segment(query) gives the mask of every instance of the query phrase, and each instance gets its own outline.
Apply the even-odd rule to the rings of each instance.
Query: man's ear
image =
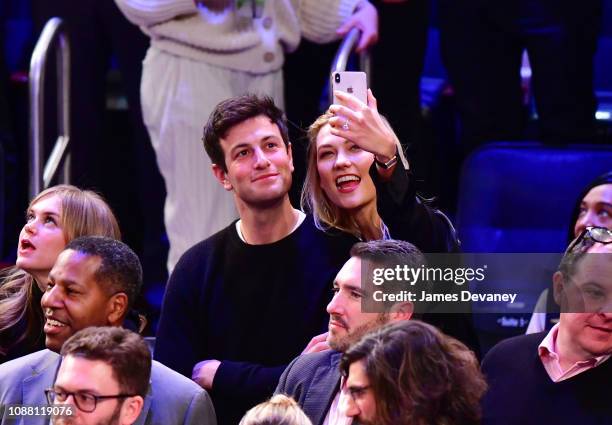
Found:
[[[227,177],[227,173],[224,171],[222,167],[216,164],[212,164],[212,171],[215,177],[223,187],[225,190],[229,191],[233,190],[233,187],[229,181]]]
[[[291,173],[292,171],[293,173],[294,169],[292,153],[292,146],[291,142],[288,142],[287,147],[287,151],[290,162]]]
[[[564,276],[560,271],[556,271],[553,275],[553,296],[556,303],[561,307],[563,301],[566,297],[564,291]]]
[[[404,302],[402,303],[398,303],[393,305],[390,310],[390,316],[391,322],[398,322],[404,320],[409,320],[412,316],[414,312],[414,304],[411,302]]]
[[[140,396],[134,396],[126,399],[123,404],[121,408],[119,425],[130,425],[135,423],[142,409],[144,404],[144,399]]]
[[[120,326],[122,323],[127,313],[128,303],[128,298],[127,294],[123,292],[119,292],[111,296],[107,304],[107,317],[108,325],[113,326]]]

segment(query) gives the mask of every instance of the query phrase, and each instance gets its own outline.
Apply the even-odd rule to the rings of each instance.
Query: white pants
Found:
[[[168,268],[170,273],[182,254],[190,247],[228,225],[237,215],[232,194],[224,190],[214,177],[211,168],[211,162],[204,149],[202,139],[203,128],[215,106],[221,101],[234,96],[246,93],[266,94],[274,98],[277,106],[283,108],[283,83],[281,70],[266,75],[258,75],[216,67],[208,64],[176,56],[151,47],[144,61],[141,89],[143,116],[157,159],[157,163],[165,182],[167,193],[164,210],[165,223],[170,245]]]

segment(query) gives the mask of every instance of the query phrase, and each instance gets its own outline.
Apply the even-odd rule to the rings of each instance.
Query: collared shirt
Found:
[[[348,401],[345,397],[350,397],[347,391],[343,391],[339,390],[336,393],[329,410],[323,422],[323,425],[352,425],[352,418],[347,417],[344,413],[348,409],[346,409]],[[344,388],[344,378],[341,378],[340,388]]]
[[[610,354],[576,362],[566,370],[562,369],[556,343],[560,324],[556,324],[546,336],[538,348],[539,356],[547,373],[553,382],[559,382],[570,378],[598,366],[610,358]]]

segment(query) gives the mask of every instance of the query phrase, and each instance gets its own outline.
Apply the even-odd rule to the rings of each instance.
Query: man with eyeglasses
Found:
[[[115,327],[90,327],[76,333],[63,344],[61,354],[63,359],[54,386],[45,391],[49,405],[72,407],[70,415],[58,415],[52,422],[56,425],[131,425],[136,421],[143,407],[148,388],[151,370],[151,354],[144,340],[138,335],[128,330]]]
[[[556,425],[595,425],[612,423],[612,405],[610,401],[609,390],[612,379],[612,284],[612,231],[605,228],[589,227],[568,247],[553,278],[555,300],[562,307],[559,322],[547,333],[539,333],[521,336],[502,341],[489,352],[483,361],[482,368],[487,378],[490,388],[483,401],[483,425],[532,424],[552,423]]]
[[[138,257],[128,246],[119,241],[99,236],[88,236],[72,240],[60,254],[49,275],[49,280],[41,301],[45,317],[44,329],[46,349],[0,365],[0,415],[1,425],[24,424],[48,425],[48,419],[43,416],[10,417],[7,406],[12,405],[37,407],[46,405],[45,390],[52,386],[62,362],[59,353],[68,339],[80,330],[93,326],[108,326],[121,327],[128,312],[132,306],[142,284],[142,270]],[[153,361],[151,368],[151,376],[143,406],[136,423],[140,425],[189,425],[193,424],[216,425],[215,413],[207,392],[193,382],[158,362]]]
[[[487,388],[475,355],[461,342],[440,332],[437,328],[417,320],[411,320],[388,325],[367,335],[343,354],[339,365],[346,383],[343,391],[349,393],[344,413],[362,425],[438,424],[475,425],[480,424],[480,399]]]

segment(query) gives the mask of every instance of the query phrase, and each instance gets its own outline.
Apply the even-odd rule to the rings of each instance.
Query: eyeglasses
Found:
[[[124,394],[100,396],[84,392],[69,392],[54,388],[47,388],[45,392],[48,404],[52,406],[56,402],[65,402],[71,394],[76,405],[81,411],[89,413],[93,412],[97,408],[97,403],[101,400],[123,398],[136,396],[133,394]]]
[[[592,240],[592,241],[604,244],[608,244],[612,243],[612,230],[602,227],[589,226],[583,230],[581,234],[573,241],[571,243],[565,252],[572,252],[575,248],[586,240]]]

